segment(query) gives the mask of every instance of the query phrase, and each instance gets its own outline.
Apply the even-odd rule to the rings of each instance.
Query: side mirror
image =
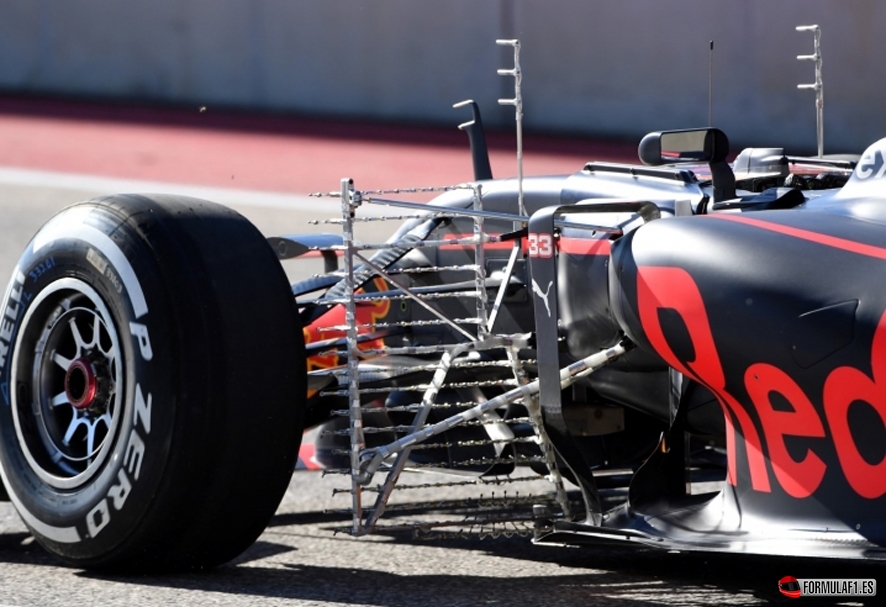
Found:
[[[641,161],[648,166],[686,162],[720,162],[725,160],[729,152],[729,143],[725,133],[714,127],[704,129],[691,129],[656,132],[647,134],[640,142],[638,153]]]
[[[712,181],[714,202],[728,200],[736,197],[734,173],[726,161],[729,153],[729,143],[725,133],[715,128],[705,128],[655,132],[647,134],[640,142],[638,152],[641,161],[647,166],[691,162],[707,162],[710,168]]]

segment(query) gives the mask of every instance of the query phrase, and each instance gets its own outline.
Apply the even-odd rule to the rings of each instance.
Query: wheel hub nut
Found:
[[[68,400],[75,409],[83,411],[88,410],[97,404],[97,397],[99,393],[99,379],[94,365],[88,358],[81,358],[74,361],[68,369],[65,378],[65,392]]]

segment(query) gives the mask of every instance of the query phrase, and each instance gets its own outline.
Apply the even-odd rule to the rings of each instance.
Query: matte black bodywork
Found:
[[[735,185],[715,187],[702,166],[634,167],[593,162],[574,175],[530,178],[522,183],[529,227],[512,237],[531,241],[543,235],[554,245],[551,255],[525,254],[515,267],[495,332],[534,334],[531,373],[538,375],[546,430],[571,479],[581,486],[587,509],[585,519],[541,522],[536,541],[558,543],[624,540],[670,548],[819,556],[886,557],[886,405],[881,384],[886,383],[886,299],[880,286],[886,260],[886,201],[882,194],[886,139],[868,149],[843,189],[822,188],[845,183],[847,172],[803,174],[780,150],[746,150],[739,158],[748,172],[736,174]],[[627,339],[634,349],[561,392],[556,375],[563,366]],[[397,263],[399,267],[470,264],[473,253],[464,247],[409,250]],[[482,180],[484,211],[515,213],[516,180]],[[630,479],[622,504],[609,509],[599,498],[597,471],[626,469]],[[443,272],[413,277],[411,287],[432,290],[455,289],[463,278]],[[470,233],[472,222],[458,218],[437,223],[426,236],[433,239]],[[493,289],[512,247],[486,248],[486,269]],[[431,206],[467,208],[473,203],[469,191],[453,190],[432,201]],[[439,328],[392,336],[399,343],[439,343]],[[623,409],[625,422],[596,431],[588,416]],[[474,303],[454,299],[440,305],[453,317],[469,314]],[[492,235],[514,230],[511,221],[487,221],[483,229]],[[392,310],[386,320],[422,318],[420,309]],[[718,171],[728,170],[721,145],[717,146]],[[422,224],[417,220],[402,227],[399,237]],[[554,217],[568,218],[570,227],[554,227]],[[698,480],[708,481],[709,493],[698,493]],[[595,231],[593,225],[610,225],[616,232]],[[756,162],[768,170],[750,170]]]
[[[635,530],[634,540],[662,542],[671,547],[736,550],[824,556],[865,556],[882,558],[886,544],[886,457],[886,299],[881,286],[886,274],[886,201],[871,196],[884,183],[873,181],[885,141],[873,147],[843,191],[808,202],[792,210],[716,214],[652,222],[613,243],[609,293],[615,318],[633,343],[660,356],[683,377],[708,389],[721,405],[726,425],[727,479],[720,493],[703,498],[682,496],[653,503],[629,504],[609,518],[604,527]]]

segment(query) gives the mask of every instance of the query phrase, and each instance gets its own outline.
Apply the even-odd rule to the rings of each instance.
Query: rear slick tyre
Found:
[[[90,568],[183,570],[213,567],[234,558],[254,542],[271,519],[289,483],[301,437],[306,381],[303,338],[287,278],[265,239],[243,216],[207,201],[164,195],[122,195],[95,199],[63,210],[39,231],[20,258],[0,308],[0,475],[16,508],[40,544],[74,566]]]

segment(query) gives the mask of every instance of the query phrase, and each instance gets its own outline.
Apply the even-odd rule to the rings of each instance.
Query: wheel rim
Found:
[[[79,279],[63,278],[50,284],[37,295],[24,316],[16,343],[13,361],[18,389],[12,391],[12,413],[17,440],[31,469],[45,483],[58,489],[74,489],[86,482],[104,467],[120,433],[122,411],[121,400],[124,390],[120,357],[121,351],[118,330],[104,302],[92,287]]]

